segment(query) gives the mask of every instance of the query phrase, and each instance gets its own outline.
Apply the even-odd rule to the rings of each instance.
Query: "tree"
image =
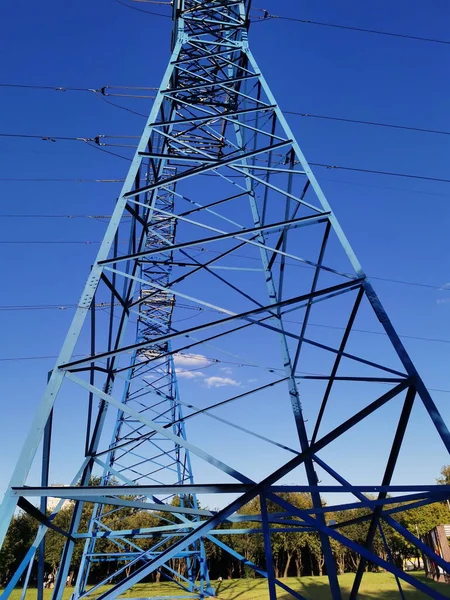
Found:
[[[12,521],[7,533],[2,549],[0,551],[0,585],[6,583],[17,568],[32,544],[36,535],[38,527],[37,521],[24,512],[20,512]]]
[[[437,478],[437,483],[441,485],[450,485],[450,465],[444,465],[441,469],[440,474],[441,472],[441,477]]]

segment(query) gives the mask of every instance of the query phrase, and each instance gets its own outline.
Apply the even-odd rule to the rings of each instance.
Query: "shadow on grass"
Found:
[[[227,582],[221,582],[215,585],[216,597],[221,598],[221,597],[227,600],[233,600],[247,596],[259,588],[262,593],[264,593],[267,587],[264,579],[259,579],[253,580],[250,579],[246,580],[234,580]]]
[[[390,586],[391,589],[381,589],[377,584],[377,574],[372,574],[364,579],[358,596],[359,600],[395,600],[403,598],[393,577]],[[298,586],[292,578],[289,582],[289,586],[309,600],[332,600],[328,585],[326,580],[321,578],[308,578],[307,582],[302,581],[302,578],[297,578]],[[442,594],[442,596],[450,598],[450,584],[437,583],[429,579],[424,574],[419,574],[414,576],[423,583],[429,586],[432,590]],[[431,596],[422,592],[403,582],[401,582],[402,589],[405,600],[424,600],[431,597]],[[352,580],[346,578],[346,581],[341,581],[342,596],[343,600],[348,600],[351,588]],[[295,598],[290,594],[281,590],[277,592],[277,600],[290,600]]]

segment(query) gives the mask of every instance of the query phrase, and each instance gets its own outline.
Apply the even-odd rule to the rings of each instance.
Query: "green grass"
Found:
[[[264,579],[244,579],[240,580],[226,580],[214,585],[221,600],[264,600],[268,599],[266,583]],[[400,597],[395,580],[389,573],[368,573],[364,576],[359,596],[360,600],[396,600]],[[282,580],[293,589],[309,598],[316,600],[329,600],[330,596],[326,577],[303,577],[301,578],[290,578]],[[168,583],[159,584],[137,584],[122,597],[155,598],[166,595],[182,595],[180,588]],[[445,596],[450,597],[450,585],[434,583],[420,573],[414,575],[419,579]],[[344,599],[348,598],[354,576],[354,574],[346,574],[339,577]],[[415,600],[424,599],[428,597],[406,584],[402,584],[406,600]],[[294,597],[278,588],[278,600],[288,600]],[[31,589],[26,600],[35,600],[37,595],[35,589]],[[11,600],[20,600],[20,590],[15,590],[11,595]],[[69,600],[73,588],[66,588],[63,600]],[[44,596],[45,600],[50,600],[51,590],[45,590]],[[108,590],[108,585],[98,589],[98,593]]]

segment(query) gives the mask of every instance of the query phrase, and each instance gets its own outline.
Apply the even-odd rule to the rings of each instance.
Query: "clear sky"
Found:
[[[4,489],[53,362],[45,357],[57,355],[73,310],[4,310],[7,306],[76,304],[106,224],[102,219],[68,218],[64,215],[110,215],[119,187],[113,183],[86,183],[4,181],[8,178],[65,179],[123,179],[128,164],[78,142],[0,138],[0,242],[3,283],[0,316],[2,339],[0,358],[2,418],[0,492]],[[394,322],[416,364],[428,385],[445,417],[450,420],[448,367],[450,355],[450,279],[448,245],[450,184],[317,168],[318,178]],[[254,24],[250,36],[252,48],[281,106],[287,110],[450,131],[448,70],[450,45],[421,42],[278,20]],[[3,7],[3,21],[8,24],[0,40],[1,72],[4,83],[94,88],[109,86],[158,86],[168,59],[171,21],[134,11],[111,0],[69,2],[18,0]],[[309,161],[449,179],[448,156],[450,136],[413,132],[287,116]],[[141,135],[142,118],[108,105],[94,93],[1,88],[1,132],[77,137]],[[262,7],[276,14],[447,40],[450,8],[446,0],[423,3],[348,0],[340,1],[267,0]],[[401,463],[404,482],[433,482],[447,457],[419,412],[413,421],[406,459]],[[340,450],[354,481],[368,484],[363,455],[349,445]],[[242,386],[252,376],[238,366],[211,366],[209,376],[227,376]],[[182,381],[186,395],[206,396],[211,391],[198,381]],[[55,461],[54,482],[64,479],[66,464],[73,466],[69,456]],[[127,105],[144,113],[149,110],[149,102],[141,100]],[[249,459],[240,456],[242,471],[254,469]],[[423,285],[407,285],[385,280],[416,282]],[[210,436],[205,442],[214,450],[215,440]],[[59,416],[68,427],[68,413]]]

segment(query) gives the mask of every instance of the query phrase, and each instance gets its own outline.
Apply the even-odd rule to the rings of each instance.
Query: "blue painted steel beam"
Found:
[[[96,596],[101,585],[115,582],[100,598],[112,600],[155,570],[162,570],[171,581],[198,599],[212,595],[203,538],[214,541],[238,560],[243,558],[219,540],[220,535],[264,534],[266,565],[248,565],[266,578],[271,599],[280,588],[295,597],[303,598],[274,577],[271,533],[285,531],[312,531],[320,537],[332,598],[341,598],[330,542],[337,540],[361,556],[361,567],[369,559],[411,584],[411,578],[341,533],[352,522],[351,518],[329,527],[324,518],[332,510],[368,509],[358,520],[370,521],[367,546],[382,520],[430,557],[434,553],[393,520],[398,511],[450,497],[448,486],[391,486],[391,479],[408,421],[407,409],[415,393],[421,400],[446,448],[450,451],[450,434],[357,259],[248,46],[249,0],[177,0],[173,6],[172,54],[98,254],[0,510],[0,538],[2,542],[19,496],[39,497],[43,506],[48,495],[74,499],[74,513],[67,535],[86,541],[73,600]],[[249,340],[255,330],[280,346],[283,378],[223,400],[212,397],[204,409],[180,398],[175,361],[187,351],[202,352],[223,337],[225,355],[237,356],[231,347],[242,336]],[[75,382],[71,391],[77,399],[87,394],[86,445],[79,472],[69,488],[51,489],[43,476],[40,488],[27,488],[27,475],[64,381]],[[381,485],[351,486],[317,454],[388,403],[403,401],[406,393],[406,402]],[[187,420],[199,420],[204,414],[216,428],[230,428],[251,440],[288,452],[293,458],[260,481],[205,450],[201,433],[198,441],[187,440]],[[289,398],[298,437],[294,448],[270,439],[243,422],[237,403],[254,394],[269,393],[276,383],[275,393]],[[346,345],[364,303],[383,327],[400,366],[385,357],[369,359],[362,349],[349,352]],[[331,408],[338,383],[365,385],[374,400],[319,440],[319,425]],[[347,309],[344,333],[339,342],[324,342],[309,326],[320,305],[334,311],[333,298]],[[22,599],[32,575],[34,557],[48,527],[41,525],[35,541],[2,595],[6,599],[20,578],[25,576]],[[190,453],[226,474],[231,483],[195,485]],[[120,521],[123,506],[160,515],[157,526],[131,530]],[[103,581],[89,588],[90,564],[121,555],[133,572],[117,564]],[[73,552],[73,540],[65,544],[52,600],[61,600]],[[300,511],[275,494],[306,491],[312,507]],[[306,471],[307,485],[282,486],[278,481],[301,465]],[[199,507],[198,493],[218,494],[223,509],[216,512]],[[324,506],[322,495],[328,492],[351,493],[357,501]],[[309,351],[325,359],[319,374],[302,373]],[[304,417],[302,403],[305,396],[320,412],[312,432]],[[94,503],[93,517],[86,533],[78,533],[84,503]],[[317,485],[316,464],[332,475],[340,486]],[[199,310],[196,325],[179,323],[175,317],[187,309]],[[259,496],[262,510],[260,515],[245,515],[245,504]],[[340,250],[348,263],[347,271],[334,269],[334,253]],[[186,575],[177,574],[168,561],[176,557],[186,561]],[[116,550],[106,558],[97,542],[109,537]],[[90,356],[79,360],[78,349],[91,334]],[[311,391],[313,380],[326,382],[323,397]],[[240,249],[259,253],[258,264],[240,255]],[[288,319],[292,313],[303,315],[297,333]],[[415,586],[433,599],[441,596],[417,581]],[[97,303],[109,307],[107,319],[94,310]],[[267,511],[267,502],[278,502],[283,510],[273,513]],[[227,529],[227,524],[245,521],[255,526]],[[91,475],[100,472],[100,486],[89,486]],[[305,267],[298,278],[291,275],[292,265]],[[125,252],[119,252],[119,240],[129,237]],[[229,492],[239,494],[231,503],[223,502]],[[219,407],[234,417],[212,415]],[[108,524],[111,516],[119,521],[114,531]],[[259,366],[252,357],[238,362]],[[367,500],[366,492],[379,494],[376,500]],[[220,304],[209,295],[208,281]],[[276,372],[264,366],[264,374]],[[351,369],[343,374],[341,364]]]

